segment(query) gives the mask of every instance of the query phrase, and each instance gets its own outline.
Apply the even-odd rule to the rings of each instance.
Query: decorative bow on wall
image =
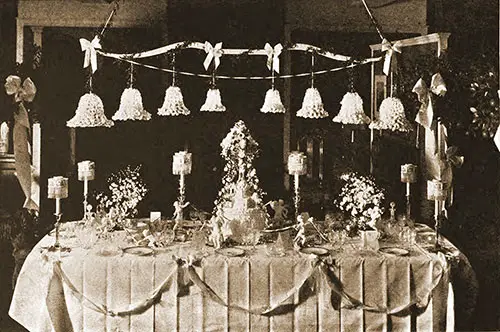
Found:
[[[450,206],[453,204],[453,166],[458,168],[462,166],[464,162],[465,158],[462,156],[458,155],[458,149],[455,145],[450,147],[447,147],[443,158],[441,161],[440,170],[443,182],[448,183],[448,189],[449,193],[448,198],[448,202]],[[446,146],[446,139],[445,144]]]
[[[32,102],[35,97],[37,89],[32,80],[28,78],[21,84],[21,78],[17,76],[11,75],[6,78],[5,87],[7,95],[14,95],[15,102],[19,104],[19,108],[14,113],[13,142],[16,172],[18,180],[25,195],[26,199],[23,207],[34,210],[38,210],[38,206],[31,198],[31,186],[33,179],[29,139],[30,135],[30,126],[28,113],[23,102]]]
[[[384,38],[382,42],[381,49],[384,52],[386,52],[384,62],[383,71],[385,75],[389,75],[391,66],[391,62],[394,52],[401,53],[401,48],[397,44],[393,44],[386,39]]]
[[[274,48],[268,43],[266,43],[264,49],[267,55],[267,65],[268,69],[272,71],[273,70],[277,73],[279,74],[280,70],[280,64],[279,57],[283,49],[283,46],[279,43],[274,46]]]
[[[210,42],[206,41],[205,44],[205,51],[207,54],[203,64],[205,68],[207,71],[213,59],[214,65],[214,70],[216,70],[220,64],[220,58],[223,54],[222,47],[222,42],[217,43],[214,48]]]
[[[92,74],[93,72],[94,74],[97,69],[97,56],[96,49],[101,49],[100,38],[97,34],[93,39],[92,41],[88,41],[87,39],[81,38],[80,39],[81,50],[85,52],[83,68],[87,68],[90,65],[92,69]]]
[[[418,97],[418,101],[422,103],[419,111],[416,116],[415,121],[430,130],[432,125],[434,114],[432,102],[432,94],[435,94],[439,96],[443,96],[446,94],[447,90],[445,83],[442,77],[439,73],[432,75],[430,91],[422,78],[419,79],[413,88],[412,92],[416,93]]]

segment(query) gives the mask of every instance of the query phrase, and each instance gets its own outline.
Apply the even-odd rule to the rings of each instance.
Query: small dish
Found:
[[[101,249],[97,249],[95,253],[99,256],[106,257],[116,256],[120,254],[121,252],[116,248],[99,248]]]
[[[245,251],[243,249],[237,248],[221,248],[214,251],[218,253],[219,254],[224,255],[232,257],[236,257],[245,255]]]
[[[330,253],[328,249],[320,247],[308,247],[304,248],[301,248],[300,251],[301,253],[308,254],[313,254],[319,256],[329,255],[329,253]]]
[[[143,256],[148,256],[154,254],[154,250],[152,248],[144,246],[135,246],[131,247],[128,247],[121,250],[125,253],[126,253],[134,255]]]
[[[390,255],[397,256],[405,256],[409,254],[409,251],[405,249],[397,247],[382,247],[384,248],[380,248],[379,251]]]

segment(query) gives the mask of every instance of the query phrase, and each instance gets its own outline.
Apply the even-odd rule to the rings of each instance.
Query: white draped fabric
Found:
[[[449,265],[442,254],[431,253],[417,246],[412,247],[408,256],[395,256],[361,249],[353,244],[345,245],[342,252],[332,252],[330,257],[319,257],[292,252],[283,257],[269,257],[264,246],[258,246],[255,252],[241,257],[229,257],[217,254],[210,248],[197,264],[181,265],[172,256],[187,257],[196,252],[187,244],[181,244],[162,250],[151,256],[136,256],[125,253],[107,257],[97,255],[95,250],[85,250],[77,247],[61,258],[59,274],[54,272],[51,262],[42,259],[41,248],[53,244],[54,238],[46,235],[29,255],[20,273],[9,312],[10,316],[31,331],[176,331],[431,331],[453,331],[453,295],[449,278]],[[129,314],[115,314],[131,308],[133,312]],[[159,295],[156,302],[152,295],[156,290]],[[272,308],[268,314],[258,314]],[[222,301],[214,300],[214,293]]]

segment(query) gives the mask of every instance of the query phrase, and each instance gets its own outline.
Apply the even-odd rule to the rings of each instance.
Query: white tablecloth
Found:
[[[42,259],[41,248],[53,244],[54,238],[47,235],[30,253],[20,273],[9,312],[10,316],[31,331],[138,331],[336,331],[453,331],[453,296],[450,285],[448,263],[442,254],[431,253],[414,246],[408,256],[395,256],[362,250],[345,245],[343,252],[333,252],[330,257],[319,257],[292,252],[283,257],[269,257],[264,246],[258,246],[256,252],[242,257],[230,257],[214,253],[211,248],[197,264],[180,266],[172,256],[187,257],[195,252],[186,244],[178,245],[150,256],[118,255],[107,257],[97,255],[95,251],[76,248],[61,257],[59,273],[54,273],[52,261],[54,254],[47,255],[49,261]],[[115,314],[142,304],[143,308],[131,314]],[[156,301],[146,302],[156,290],[159,295]],[[281,305],[267,314],[259,314],[277,304]],[[203,283],[193,282],[193,270]],[[286,300],[286,292],[293,295]]]

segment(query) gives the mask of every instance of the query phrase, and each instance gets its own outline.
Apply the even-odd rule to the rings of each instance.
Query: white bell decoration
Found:
[[[163,116],[189,115],[190,111],[185,105],[183,100],[183,96],[180,88],[172,85],[172,86],[168,87],[166,91],[163,105],[158,111],[158,115]]]
[[[282,103],[279,91],[275,89],[269,89],[266,93],[264,103],[261,109],[262,114],[263,113],[285,113],[286,111],[284,106]]]
[[[216,88],[211,88],[207,91],[207,95],[205,103],[202,105],[200,111],[217,112],[224,112],[226,111],[226,107],[222,104],[220,90]]]
[[[151,114],[144,109],[143,105],[142,96],[139,90],[131,87],[124,90],[121,96],[120,105],[118,111],[113,115],[112,119],[116,121],[137,120],[143,121],[146,120],[146,121],[151,119]]]
[[[393,97],[388,97],[382,101],[379,111],[379,119],[370,123],[370,129],[385,130],[397,131],[404,132],[408,132],[413,129],[412,124],[407,120],[405,116],[404,107],[400,99]]]
[[[364,113],[363,106],[363,101],[357,92],[347,92],[344,96],[341,102],[341,108],[337,116],[332,119],[333,122],[344,124],[361,125],[370,123],[370,118]]]
[[[324,110],[322,99],[318,89],[311,87],[306,90],[301,109],[296,113],[297,117],[318,119],[319,118],[324,118],[329,116],[329,113]]]
[[[87,93],[80,98],[78,106],[74,117],[67,122],[67,127],[110,127],[114,125],[114,121],[107,119],[105,114],[102,100],[96,94],[92,93]]]

